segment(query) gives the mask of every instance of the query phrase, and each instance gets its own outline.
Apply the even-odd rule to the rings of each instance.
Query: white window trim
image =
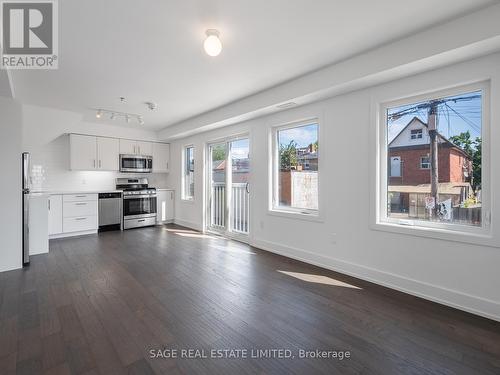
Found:
[[[189,197],[185,195],[186,188],[185,190],[186,184],[186,152],[188,148],[193,148],[193,158],[195,162],[195,171],[196,169],[196,161],[194,157],[195,152],[196,148],[195,148],[194,144],[189,144],[182,147],[181,164],[182,162],[181,169],[181,201],[185,202],[186,203],[194,203],[195,199],[194,195]],[[193,175],[196,174],[194,170]]]
[[[372,190],[371,217],[371,229],[402,234],[459,242],[496,247],[500,247],[499,239],[495,236],[493,231],[491,190],[490,112],[491,108],[490,103],[491,99],[490,80],[455,86],[446,89],[431,91],[418,95],[407,95],[395,100],[374,100],[372,104],[372,114],[375,121],[372,132],[375,146],[373,148],[375,165],[372,171],[372,176],[371,180],[375,185]],[[461,93],[478,91],[482,91],[482,168],[482,197],[483,205],[486,209],[482,209],[482,226],[478,227],[456,224],[438,223],[416,220],[401,220],[387,217],[387,158],[388,152],[386,142],[386,112],[388,108],[436,98],[457,95]]]
[[[420,169],[423,170],[428,170],[430,169],[430,159],[431,158],[423,156],[425,157],[420,157]],[[425,158],[429,159],[429,161],[426,163],[422,163],[422,160]],[[426,164],[429,166],[425,168],[421,166],[424,164]]]
[[[277,137],[278,131],[290,129],[313,124],[317,124],[318,128],[318,144],[321,145],[322,131],[320,116],[315,116],[304,119],[288,122],[270,127],[270,140],[269,144],[270,154],[270,192],[268,214],[275,216],[311,221],[323,222],[321,206],[321,177],[319,173],[321,169],[321,156],[322,150],[318,155],[318,210],[306,209],[301,209],[290,207],[280,206],[275,204],[279,199],[278,167],[279,155],[279,151],[277,143]]]
[[[415,136],[414,138],[413,135],[414,135],[413,132],[412,134],[413,130],[411,131],[410,132],[410,140],[414,140],[423,139],[423,130],[421,129],[415,129],[415,130],[419,130],[419,132],[414,134],[416,135]]]

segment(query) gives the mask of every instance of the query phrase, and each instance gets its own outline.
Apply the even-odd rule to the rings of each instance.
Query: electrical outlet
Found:
[[[332,244],[337,244],[337,235],[336,233],[332,233],[330,236],[330,240]]]
[[[81,185],[86,185],[86,181],[87,183],[86,179],[82,179],[81,183],[83,184]]]

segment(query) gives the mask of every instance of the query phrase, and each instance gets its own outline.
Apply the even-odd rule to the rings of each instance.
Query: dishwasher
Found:
[[[119,192],[114,192],[110,193],[98,193],[98,209],[99,207],[98,218],[99,232],[113,230],[122,230],[122,194]]]

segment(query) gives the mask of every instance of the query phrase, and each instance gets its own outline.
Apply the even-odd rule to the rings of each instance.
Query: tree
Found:
[[[281,144],[279,153],[280,161],[280,170],[285,171],[290,170],[292,166],[297,166],[297,144],[293,140],[287,145]]]
[[[221,161],[226,159],[226,151],[225,146],[215,146],[212,150],[212,160],[215,161]]]
[[[454,144],[459,147],[467,153],[471,157],[472,163],[472,181],[471,183],[474,190],[481,186],[482,145],[482,140],[480,137],[476,137],[473,141],[471,138],[470,132],[466,131],[461,133],[458,135],[450,137],[450,141]]]

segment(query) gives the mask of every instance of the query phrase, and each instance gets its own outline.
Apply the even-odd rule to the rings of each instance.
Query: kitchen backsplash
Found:
[[[117,172],[99,171],[73,171],[69,170],[69,144],[67,136],[62,136],[49,143],[37,149],[28,150],[31,154],[31,173],[32,191],[52,191],[103,190],[110,190],[115,189],[115,179],[118,177],[147,177],[151,186],[159,188],[166,188],[167,175],[159,173],[143,174],[125,174]]]

